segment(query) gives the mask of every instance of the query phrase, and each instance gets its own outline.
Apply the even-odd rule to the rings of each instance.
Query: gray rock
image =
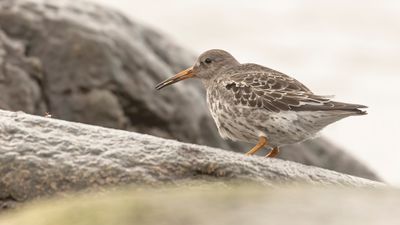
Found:
[[[187,142],[200,144],[242,152],[248,150],[250,146],[245,144],[228,142],[221,139],[205,105],[204,93],[199,83],[187,81],[159,92],[154,91],[155,84],[178,71],[190,65],[194,60],[194,54],[183,49],[163,35],[128,19],[118,12],[89,3],[80,1],[53,0],[49,1],[21,0],[0,0],[0,108],[15,111],[20,110],[31,114],[44,115],[47,110],[56,118],[139,132]],[[322,138],[283,149],[282,158],[339,171],[358,176],[378,180],[380,179],[365,166],[343,151],[328,143]]]
[[[0,111],[0,201],[11,201],[20,202],[41,196],[51,195],[58,192],[75,191],[89,188],[104,187],[127,184],[146,184],[150,185],[165,184],[177,184],[187,181],[213,181],[224,182],[233,180],[258,183],[269,186],[293,182],[313,184],[367,187],[379,186],[379,183],[327,170],[278,159],[272,159],[261,157],[247,157],[242,154],[193,144],[187,144],[137,133],[105,128],[42,117],[34,116],[20,112]]]

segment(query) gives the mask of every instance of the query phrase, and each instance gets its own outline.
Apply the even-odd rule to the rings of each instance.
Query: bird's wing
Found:
[[[322,96],[313,94],[307,87],[298,81],[280,72],[253,64],[248,64],[242,68],[231,73],[222,80],[223,86],[227,92],[231,92],[233,98],[234,104],[243,106],[263,108],[273,112],[286,111],[290,110],[295,111],[314,111],[337,110],[361,111],[357,108],[365,108],[365,106],[337,102],[331,101],[330,96]]]

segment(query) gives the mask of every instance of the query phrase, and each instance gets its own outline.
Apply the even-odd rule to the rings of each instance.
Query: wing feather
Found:
[[[254,64],[242,64],[239,69],[235,67],[235,70],[227,71],[228,75],[221,80],[225,89],[233,94],[235,104],[240,104],[243,106],[263,108],[275,112],[292,110],[293,111],[312,111],[341,110],[354,111],[364,113],[358,108],[366,108],[364,105],[359,105],[336,102],[332,101],[330,96],[322,96],[313,94],[307,87],[298,81],[284,74],[274,70]]]

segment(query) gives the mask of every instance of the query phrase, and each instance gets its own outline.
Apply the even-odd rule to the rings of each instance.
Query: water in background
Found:
[[[135,20],[140,21],[162,31],[188,48],[198,53],[213,48],[220,48],[230,51],[239,61],[259,63],[290,75],[301,81],[318,94],[335,94],[336,100],[369,105],[368,116],[348,118],[330,126],[324,130],[323,134],[371,167],[390,183],[400,185],[400,150],[397,142],[400,131],[400,1],[367,1],[363,0],[349,1],[296,1],[226,0],[216,1],[208,0],[164,1],[160,0],[150,1],[126,0],[92,0],[117,8]]]

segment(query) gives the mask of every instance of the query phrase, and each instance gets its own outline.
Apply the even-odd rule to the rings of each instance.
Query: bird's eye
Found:
[[[205,63],[209,64],[213,61],[209,58],[206,58],[204,61]]]

